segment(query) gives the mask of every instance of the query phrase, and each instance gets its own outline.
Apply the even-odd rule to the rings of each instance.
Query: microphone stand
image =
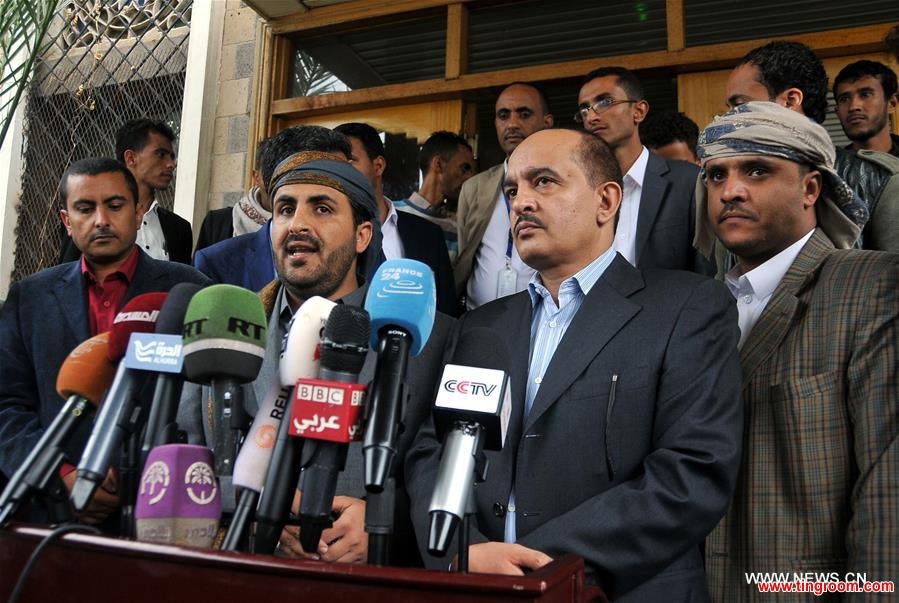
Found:
[[[378,493],[369,493],[366,498],[365,530],[369,535],[367,564],[384,566],[388,565],[389,557],[389,542],[394,530],[395,493],[396,487],[395,478],[391,476],[384,481],[384,489]]]
[[[469,562],[470,524],[471,517],[476,513],[476,506],[473,487],[469,492],[465,512],[462,518],[459,535],[457,542],[458,546],[457,557],[457,572],[462,573],[468,573]],[[474,477],[476,483],[481,483],[486,480],[488,467],[488,461],[484,452],[480,450],[476,457]]]

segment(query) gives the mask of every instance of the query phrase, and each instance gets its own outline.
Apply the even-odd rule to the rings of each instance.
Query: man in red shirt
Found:
[[[129,299],[144,293],[168,290],[179,282],[209,283],[208,279],[191,267],[171,262],[154,260],[134,245],[142,216],[137,205],[137,183],[127,168],[112,158],[90,158],[74,162],[62,176],[58,193],[63,206],[59,214],[69,234],[82,255],[79,260],[46,269],[13,285],[0,315],[0,470],[8,476],[13,474],[59,412],[64,402],[56,392],[57,372],[70,351],[90,336],[109,330],[116,314]],[[118,494],[114,476],[111,472],[89,506],[78,518],[85,523],[100,523],[118,507]],[[77,462],[92,426],[87,422],[66,445],[67,462]],[[75,476],[65,465],[61,473],[64,484],[71,489]],[[44,515],[36,509],[29,518],[40,519]]]

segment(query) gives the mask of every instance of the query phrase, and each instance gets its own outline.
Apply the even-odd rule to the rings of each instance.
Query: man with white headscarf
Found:
[[[741,472],[731,509],[707,539],[706,564],[712,598],[718,601],[749,601],[764,598],[748,573],[779,572],[790,576],[827,575],[832,582],[847,579],[847,573],[864,574],[869,581],[892,579],[899,574],[899,381],[897,371],[899,328],[899,255],[849,249],[857,236],[863,208],[833,169],[834,150],[823,127],[797,113],[770,102],[749,102],[714,120],[700,135],[701,180],[697,186],[697,248],[709,255],[715,236],[737,259],[725,278],[738,303],[746,411]]]

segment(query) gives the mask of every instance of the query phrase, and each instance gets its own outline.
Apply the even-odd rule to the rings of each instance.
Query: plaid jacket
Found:
[[[897,371],[899,334],[899,256],[886,253],[836,249],[819,229],[810,239],[784,277],[741,350],[744,381],[745,416],[741,473],[729,512],[707,539],[707,572],[713,600],[730,602],[766,599],[753,584],[748,584],[744,572],[838,573],[841,581],[846,572],[867,573],[867,580],[895,580],[899,574],[899,375]]]

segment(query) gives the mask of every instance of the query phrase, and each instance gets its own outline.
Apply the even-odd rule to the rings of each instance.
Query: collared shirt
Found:
[[[451,263],[455,262],[458,251],[458,245],[457,228],[455,220],[447,216],[445,205],[433,207],[430,202],[417,192],[413,192],[407,200],[394,201],[395,208],[399,211],[403,211],[420,216],[437,225],[442,229],[449,254]]]
[[[636,236],[638,219],[644,179],[649,157],[649,150],[644,146],[642,152],[623,178],[623,197],[619,212],[618,224],[616,229],[613,248],[620,253],[633,265],[637,266],[636,249]]]
[[[511,257],[506,253],[509,249],[510,223],[509,210],[501,190],[498,190],[494,209],[474,257],[472,271],[467,286],[467,309],[473,309],[497,298],[499,272],[504,270],[507,262],[517,275],[515,292],[524,290],[536,272],[522,261],[514,245],[511,246]]]
[[[397,221],[398,221],[397,211],[393,203],[390,199],[385,198],[388,208],[388,212],[386,220],[381,224],[382,242],[382,252],[387,260],[405,258],[403,245],[399,234]]]
[[[150,207],[144,215],[141,226],[137,233],[136,243],[142,250],[155,259],[160,260],[169,260],[169,255],[166,246],[164,237],[158,215],[158,202],[154,199]]]
[[[558,294],[558,306],[554,301],[550,292],[543,285],[539,273],[535,274],[528,285],[528,291],[533,306],[530,345],[530,358],[523,421],[527,418],[545,374],[564,335],[590,291],[609,266],[616,255],[611,247],[578,272],[561,283]],[[512,543],[517,539],[515,515],[515,498],[514,490],[510,494],[509,504],[505,520],[504,541]]]
[[[776,255],[754,269],[742,275],[737,265],[726,274],[726,284],[737,301],[737,305],[741,335],[738,346],[740,349],[767,305],[774,291],[802,249],[814,232],[813,228],[809,233]]]
[[[132,281],[136,270],[139,258],[139,253],[136,247],[132,247],[132,251],[116,271],[106,276],[103,282],[98,282],[83,256],[81,260],[81,270],[88,292],[88,309],[90,327],[92,336],[110,330],[116,315],[121,308],[128,287]]]

